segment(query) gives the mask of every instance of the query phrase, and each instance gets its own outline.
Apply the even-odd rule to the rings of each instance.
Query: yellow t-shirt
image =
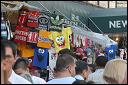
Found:
[[[52,33],[45,30],[41,30],[40,29],[39,34],[38,40],[37,47],[48,48],[50,48],[52,43],[49,39],[48,36]]]
[[[63,27],[62,32],[52,32],[50,36],[49,35],[49,39],[53,40],[54,41],[55,49],[57,53],[61,50],[66,48],[70,49],[70,44],[69,35],[71,35],[72,31],[71,32],[71,27],[66,27],[68,28],[64,28]]]
[[[30,48],[28,45],[24,44],[20,44],[19,46],[18,44],[18,50],[22,51],[21,52],[21,57],[26,58],[28,58],[34,56],[34,49]]]

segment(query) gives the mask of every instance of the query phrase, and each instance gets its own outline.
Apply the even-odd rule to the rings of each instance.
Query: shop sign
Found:
[[[91,20],[88,21],[88,25],[90,25],[88,27],[93,31],[98,33],[102,33],[98,30],[98,28],[104,33],[116,33],[127,32],[127,16],[110,16],[106,17],[92,17]],[[97,26],[97,27],[93,24],[95,23]],[[93,20],[94,23],[92,23]]]
[[[126,28],[127,26],[127,20],[119,20],[115,21],[109,21],[109,28]]]

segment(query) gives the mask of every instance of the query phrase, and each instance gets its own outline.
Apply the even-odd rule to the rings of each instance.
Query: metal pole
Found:
[[[38,3],[42,6],[48,11],[51,13],[42,3],[41,4],[39,0]]]

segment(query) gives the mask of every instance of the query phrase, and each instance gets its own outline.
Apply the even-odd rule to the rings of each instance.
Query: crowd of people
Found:
[[[45,81],[45,80],[34,75],[30,73],[28,66],[28,60],[18,57],[17,59],[17,48],[15,44],[13,42],[5,40],[2,40],[1,43],[1,84],[127,84],[127,60],[120,59],[118,58],[110,60],[109,60],[103,55],[103,51],[102,50],[100,54],[96,54],[95,61],[93,61],[94,63],[91,62],[93,57],[92,56],[93,50],[90,50],[91,48],[86,49],[85,54],[81,54],[81,48],[75,50],[75,52],[71,50],[67,49],[62,49],[64,50],[59,51],[58,56],[55,67],[54,68],[54,79],[48,80],[50,81]],[[87,56],[87,60],[86,58],[83,58]]]

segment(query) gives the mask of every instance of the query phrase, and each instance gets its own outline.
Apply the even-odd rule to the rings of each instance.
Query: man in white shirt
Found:
[[[4,84],[8,83],[6,84],[32,84],[30,82],[16,74],[15,73],[12,69],[14,62],[15,64],[16,54],[17,56],[16,51],[16,46],[13,42],[5,40],[2,40],[1,42],[1,46],[3,46],[3,49],[1,50],[5,50],[5,54],[3,62],[2,69],[5,71],[7,80],[5,81],[8,81]]]
[[[16,63],[15,63],[13,68],[16,73],[24,78],[29,81],[33,84],[44,84],[47,82],[45,80],[39,77],[34,76],[29,73],[28,64],[29,64],[28,60],[23,58],[18,58],[20,59],[17,59]]]
[[[76,73],[77,75],[75,77],[76,79],[81,80],[86,80],[88,77],[89,72],[89,68],[86,62],[82,61],[83,60],[78,60],[76,63]]]
[[[74,57],[68,54],[62,54],[58,56],[58,57],[54,71],[55,71],[55,78],[47,82],[47,84],[72,84],[76,79],[72,77],[75,75],[75,68],[76,64],[75,63],[75,59],[73,58]]]
[[[93,73],[89,74],[88,79],[86,80],[90,81],[91,80],[98,84],[107,84],[105,80],[104,81],[103,76],[104,68],[108,60],[107,59],[105,56],[101,56],[97,57],[95,62],[97,67],[96,71]]]

